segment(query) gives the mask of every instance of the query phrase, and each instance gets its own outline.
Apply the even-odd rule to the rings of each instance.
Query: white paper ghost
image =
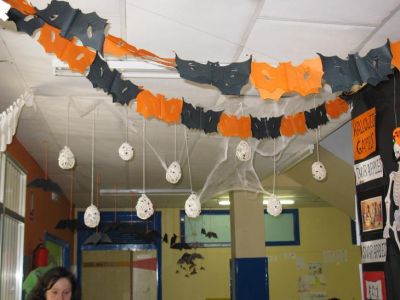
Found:
[[[145,220],[152,216],[154,212],[154,210],[153,205],[150,199],[144,194],[142,194],[138,201],[136,205],[136,210],[137,216],[141,219]]]
[[[185,212],[188,217],[192,218],[196,218],[200,215],[201,211],[201,205],[200,201],[198,197],[195,193],[192,193],[188,198],[185,203]]]
[[[100,221],[100,213],[98,209],[95,205],[91,204],[85,211],[84,216],[84,224],[88,227],[93,228],[97,227]]]
[[[236,148],[236,157],[241,161],[247,161],[251,159],[251,148],[249,144],[245,141],[244,140],[240,141]]]
[[[282,210],[282,205],[279,199],[274,195],[273,195],[268,199],[267,208],[267,213],[273,216],[277,216],[281,214]]]
[[[174,184],[178,183],[181,178],[182,174],[180,165],[177,161],[173,161],[167,169],[166,174],[166,179],[169,183]]]
[[[69,147],[65,146],[64,147],[61,151],[60,151],[58,159],[59,167],[62,169],[67,170],[72,169],[75,165],[75,158],[73,153]]]
[[[327,173],[326,169],[322,162],[318,161],[317,161],[312,164],[312,174],[315,180],[319,181],[323,181],[326,177]]]
[[[118,150],[120,158],[124,160],[124,161],[128,161],[132,159],[134,156],[134,150],[132,146],[129,143],[125,142],[119,147],[119,150]]]

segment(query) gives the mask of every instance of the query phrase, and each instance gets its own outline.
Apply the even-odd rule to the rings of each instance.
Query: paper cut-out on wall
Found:
[[[47,192],[52,192],[56,194],[61,196],[63,194],[61,189],[59,185],[51,180],[52,179],[36,178],[27,185],[28,188],[40,188]]]
[[[81,226],[80,222],[76,219],[63,219],[58,222],[55,227],[57,229],[69,229],[70,231],[74,231],[79,228],[84,228],[84,226]]]
[[[304,112],[300,112],[293,115],[283,116],[282,120],[281,121],[280,131],[281,135],[289,137],[299,134],[304,135],[307,131],[305,116]]]
[[[315,108],[313,108],[309,111],[304,111],[306,123],[308,129],[315,129],[319,126],[321,125],[325,125],[329,121],[327,117],[325,106],[323,103]]]
[[[53,27],[45,23],[43,27],[42,27],[38,41],[44,48],[47,53],[55,53],[58,58],[64,62],[68,63],[70,69],[82,73],[91,65],[95,58],[95,53],[89,50],[85,47],[79,46],[72,41],[65,39],[59,35],[59,29]]]
[[[330,100],[325,103],[325,107],[327,115],[332,119],[334,119],[340,117],[343,113],[347,112],[349,108],[349,104],[344,100],[338,97],[339,98],[333,99],[335,100]]]
[[[39,18],[35,16],[31,16],[25,15],[13,8],[12,8],[8,11],[7,15],[9,18],[9,20],[13,21],[16,25],[18,31],[27,33],[28,35],[32,35],[36,30],[40,28],[44,25],[44,21]]]
[[[121,77],[121,73],[115,70],[111,70],[108,65],[107,62],[102,59],[98,53],[97,53],[93,63],[90,67],[90,70],[87,77],[91,82],[93,86],[101,88],[105,91],[113,96],[113,102],[117,102],[123,104],[128,104],[131,100],[135,99],[138,94],[142,90],[137,86],[127,80],[123,80]]]
[[[201,234],[211,239],[212,238],[218,239],[218,235],[214,232],[210,231],[206,231],[206,229],[204,228],[201,229]]]
[[[276,117],[267,118],[263,118],[259,119],[251,116],[251,129],[253,137],[258,138],[256,139],[271,138],[276,138],[280,136],[280,128],[281,124],[282,116]]]
[[[207,62],[207,64],[202,64],[195,61],[181,59],[176,55],[175,62],[176,60],[176,67],[182,78],[195,82],[205,84],[210,84],[217,87],[224,95],[239,95],[243,86],[247,84],[251,70],[251,64],[252,58],[246,61],[238,63],[234,63],[224,66],[220,66],[218,62]]]
[[[188,244],[183,242],[178,243],[176,242],[177,238],[177,235],[175,234],[174,233],[170,240],[170,247],[171,249],[175,249],[180,250],[185,249],[189,250],[193,248]]]
[[[322,61],[324,72],[323,78],[331,87],[333,92],[339,91],[350,92],[355,85],[361,85],[365,83],[368,83],[375,86],[380,82],[388,79],[387,75],[394,73],[391,68],[392,55],[390,51],[390,44],[388,40],[387,43],[381,47],[370,50],[365,57],[360,57],[358,53],[349,55],[347,59],[345,60],[337,56],[326,57],[318,53]]]
[[[305,96],[311,93],[318,93],[321,84],[322,74],[323,74],[321,60],[317,58],[305,60],[301,65],[294,66],[289,62],[285,63],[281,63],[276,68],[266,63],[253,62],[252,64],[250,77],[252,84],[256,87],[262,99],[268,99],[279,100],[284,93],[294,91],[299,93],[300,95]]]
[[[112,241],[108,235],[107,233],[101,232],[96,232],[90,236],[84,241],[84,245],[94,244],[92,245],[103,244],[108,243],[108,244],[112,243]]]
[[[62,1],[57,1],[53,0],[44,10],[38,10],[36,14],[49,24],[61,30],[60,34],[64,37],[68,39],[78,38],[84,45],[92,48],[102,53],[105,35],[104,31],[107,24],[107,20],[101,18],[94,12],[87,14],[82,13],[79,9],[73,9],[68,2]]]

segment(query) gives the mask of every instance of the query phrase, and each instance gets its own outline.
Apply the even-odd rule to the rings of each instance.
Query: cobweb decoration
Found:
[[[182,176],[181,166],[177,160],[177,140],[176,123],[174,126],[175,131],[174,144],[174,149],[175,159],[166,170],[166,179],[169,183],[173,184],[177,184],[180,180]]]
[[[151,201],[147,196],[145,193],[145,152],[146,148],[145,146],[146,140],[145,136],[146,128],[146,122],[144,118],[143,116],[143,130],[142,134],[143,154],[143,171],[143,194],[140,196],[136,205],[136,210],[137,216],[141,219],[145,220],[149,218],[153,215],[154,211],[153,205]]]
[[[127,161],[131,160],[134,156],[135,153],[133,148],[128,142],[128,107],[126,107],[126,119],[125,142],[121,144],[121,145],[118,150],[119,155],[122,160]]]
[[[312,164],[311,168],[312,174],[314,179],[318,181],[322,181],[326,179],[327,173],[327,171],[324,165],[320,160],[319,150],[320,130],[320,126],[319,126],[315,129],[316,149],[317,157],[317,161]],[[314,107],[316,107],[315,100],[315,96],[314,99]]]
[[[4,21],[7,21],[8,19],[7,13],[11,7],[11,6],[3,1],[1,1],[0,4],[0,19]]]
[[[189,177],[190,184],[191,194],[185,202],[185,212],[188,217],[192,218],[196,218],[200,215],[201,211],[201,203],[199,197],[193,191],[192,179],[190,162],[190,158],[188,144],[188,140],[187,131],[185,127],[185,142],[187,158]]]
[[[58,159],[58,163],[60,168],[66,170],[72,169],[75,165],[75,157],[72,151],[68,146],[69,138],[69,134],[70,114],[70,102],[68,102],[67,112],[67,116],[66,137],[66,144],[60,152],[59,155]]]
[[[100,213],[98,209],[94,204],[94,162],[95,140],[95,118],[96,110],[94,110],[93,113],[92,139],[92,160],[91,181],[91,205],[85,210],[84,217],[84,224],[88,227],[93,228],[97,227],[100,222]]]

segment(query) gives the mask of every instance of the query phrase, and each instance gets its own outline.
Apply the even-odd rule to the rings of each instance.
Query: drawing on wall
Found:
[[[383,227],[382,204],[382,196],[376,197],[361,201],[360,205],[361,207],[362,230],[365,232],[382,229]]]

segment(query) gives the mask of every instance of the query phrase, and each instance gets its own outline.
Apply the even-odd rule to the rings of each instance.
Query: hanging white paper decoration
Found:
[[[312,164],[312,174],[315,180],[316,179],[318,181],[322,181],[326,178],[327,172],[325,167],[322,162],[318,161],[317,161]]]
[[[100,213],[98,209],[95,205],[91,204],[85,211],[84,216],[84,223],[87,227],[94,228],[99,225],[100,219]]]
[[[244,140],[240,141],[236,148],[236,157],[241,161],[247,161],[251,159],[251,149],[250,145],[245,141]]]
[[[166,174],[166,179],[169,183],[174,184],[178,183],[181,178],[182,174],[180,165],[177,161],[173,161],[167,169]]]
[[[399,159],[400,157],[400,145],[396,143],[395,143],[393,147],[393,150],[396,158]]]
[[[132,159],[134,156],[134,150],[132,146],[129,143],[125,142],[119,147],[119,155],[124,161],[128,161]]]
[[[65,170],[72,169],[75,165],[75,158],[73,153],[69,147],[65,146],[64,147],[61,151],[60,151],[58,159],[59,166],[60,168]]]
[[[282,210],[282,205],[279,199],[274,195],[273,195],[268,199],[267,208],[267,213],[273,216],[277,216],[281,214]]]
[[[192,218],[196,218],[200,215],[201,211],[201,204],[198,196],[194,193],[192,193],[188,198],[185,203],[185,212],[188,217]]]
[[[145,220],[152,216],[154,212],[153,205],[150,199],[144,194],[142,194],[140,198],[138,200],[136,207],[137,216],[141,219]]]

